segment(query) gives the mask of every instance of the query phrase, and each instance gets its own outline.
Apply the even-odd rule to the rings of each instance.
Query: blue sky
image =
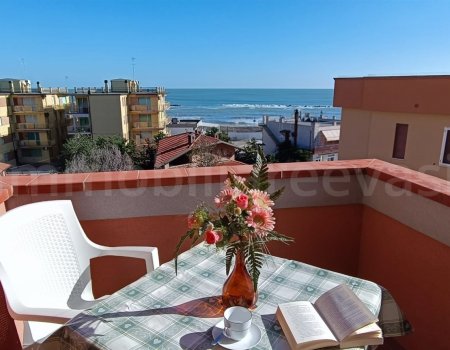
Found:
[[[1,8],[3,32],[0,49],[0,77],[25,77],[44,86],[101,86],[104,79],[131,78],[133,73],[132,57],[134,57],[135,78],[145,86],[164,86],[169,88],[232,87],[277,88],[333,88],[333,77],[371,75],[450,74],[450,0],[232,0],[39,0],[3,0]]]

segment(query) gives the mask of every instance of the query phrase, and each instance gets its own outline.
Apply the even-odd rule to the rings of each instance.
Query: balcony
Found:
[[[272,254],[371,280],[389,289],[415,328],[414,334],[389,342],[398,348],[411,349],[446,348],[450,305],[450,285],[448,281],[450,261],[450,189],[449,182],[377,160],[356,160],[348,161],[270,164],[269,173],[273,189],[285,187],[285,192],[276,204],[277,231],[293,236],[296,242],[288,246],[275,243],[269,247]],[[186,215],[202,202],[211,204],[229,171],[244,176],[250,172],[251,166],[232,166],[227,167],[175,169],[110,173],[10,176],[0,177],[0,212],[31,202],[59,199],[71,199],[84,229],[93,242],[110,246],[125,245],[158,246],[161,263],[170,260],[180,235],[186,231]],[[110,292],[143,273],[143,266],[129,260],[130,272],[118,274],[116,260],[102,258],[92,264],[95,295],[99,296]],[[0,311],[0,320],[10,317]]]
[[[24,114],[32,112],[43,112],[43,107],[41,106],[14,106],[13,108],[13,112],[16,114]]]
[[[50,128],[46,124],[30,123],[17,123],[16,126],[16,131],[24,131],[43,130],[49,130]]]
[[[35,140],[21,140],[20,139],[19,144],[22,148],[34,148],[47,147],[52,145],[47,141]]]
[[[152,113],[152,110],[150,106],[144,105],[130,105],[129,107],[129,111],[133,113]],[[156,112],[158,111],[153,111]]]
[[[72,126],[68,126],[67,129],[68,134],[90,134],[91,132],[91,128],[88,126],[82,127]]]
[[[132,124],[132,128],[134,131],[145,130],[160,130],[164,129],[165,125],[161,126],[156,122],[152,123],[153,122],[133,122]]]

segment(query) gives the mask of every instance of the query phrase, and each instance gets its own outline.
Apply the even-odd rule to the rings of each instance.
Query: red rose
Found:
[[[242,193],[236,198],[236,204],[239,208],[243,210],[247,208],[248,206],[248,196],[246,194]]]
[[[216,231],[210,230],[209,230],[205,232],[205,239],[208,244],[214,244],[219,241],[219,235]]]

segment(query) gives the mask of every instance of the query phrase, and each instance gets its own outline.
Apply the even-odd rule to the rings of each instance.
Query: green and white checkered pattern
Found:
[[[201,244],[180,255],[179,260],[178,276],[175,276],[174,261],[167,263],[87,310],[74,318],[47,340],[42,349],[52,348],[77,349],[210,349],[212,340],[211,332],[214,325],[220,321],[223,314],[220,299],[223,284],[225,280],[225,254],[217,254],[215,248]],[[388,322],[390,329],[395,329],[397,333],[385,333],[384,336],[396,336],[403,319],[384,319],[379,313],[381,308],[386,315],[401,315],[401,312],[393,300],[389,297],[385,308],[382,289],[375,283],[333,272],[291,260],[268,256],[260,277],[258,302],[253,317],[253,322],[261,328],[263,336],[256,349],[290,349],[274,314],[279,303],[297,300],[308,300],[313,302],[323,293],[339,284],[346,283],[380,320]]]

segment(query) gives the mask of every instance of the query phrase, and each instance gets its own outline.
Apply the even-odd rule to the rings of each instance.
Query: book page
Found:
[[[360,328],[378,320],[353,292],[350,288],[342,284],[325,293],[317,299],[314,305],[321,315],[326,321],[328,325],[338,340],[342,340]]]
[[[333,342],[329,345],[338,344],[335,338],[312,304],[306,301],[297,301],[295,302],[285,303],[279,305],[279,310],[282,314],[282,316],[297,344],[320,340],[330,340]],[[279,318],[280,323],[284,331],[284,326]]]

